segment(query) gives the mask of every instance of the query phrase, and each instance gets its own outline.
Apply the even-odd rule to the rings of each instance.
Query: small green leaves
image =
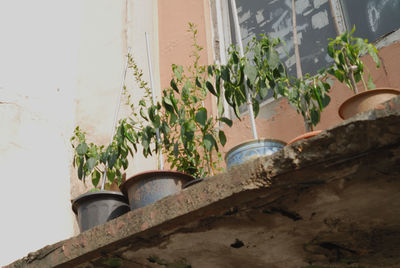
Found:
[[[78,155],[82,156],[86,154],[88,150],[88,147],[86,143],[82,143],[80,144],[76,147],[76,151]]]
[[[223,147],[225,145],[227,140],[225,135],[224,131],[220,130],[218,133],[219,139]]]
[[[225,123],[226,124],[230,127],[232,127],[233,122],[231,122],[233,121],[225,117],[220,117],[219,119],[220,121]]]
[[[202,126],[204,127],[206,123],[207,119],[207,111],[203,106],[201,109],[200,107],[197,113],[196,112],[195,118],[196,122],[197,122]]]
[[[98,170],[94,170],[94,172],[92,174],[92,183],[95,187],[99,184],[101,176],[100,172]]]
[[[207,81],[206,82],[206,86],[207,88],[210,92],[211,93],[216,96],[218,96],[217,92],[215,91],[214,87],[211,82]]]
[[[77,175],[80,180],[85,180],[85,176],[91,176],[92,183],[96,188],[102,176],[107,170],[107,176],[108,181],[113,180],[116,175],[121,174],[121,169],[126,170],[128,166],[128,162],[127,158],[129,153],[133,154],[133,149],[127,145],[129,141],[136,152],[137,134],[133,129],[132,125],[128,124],[125,119],[118,122],[113,141],[105,148],[103,145],[99,146],[93,143],[87,144],[86,142],[85,133],[81,132],[79,128],[74,131],[74,135],[71,139],[72,146],[75,148],[74,163],[77,169]]]
[[[353,36],[355,28],[354,26],[351,32],[346,32],[334,39],[332,39],[328,45],[328,55],[334,60],[334,64],[328,72],[336,77],[340,82],[344,82],[354,93],[358,93],[357,82],[362,81],[364,86],[367,86],[368,90],[372,84],[368,81],[368,87],[366,84],[363,78],[364,71],[364,67],[363,63],[360,59],[360,57],[367,53],[371,56],[375,63],[378,69],[380,65],[377,49],[365,39],[354,37]]]
[[[216,149],[217,144],[215,138],[210,134],[206,134],[204,137],[204,145],[206,150],[211,151],[214,146]]]
[[[94,157],[93,157],[92,157],[88,159],[87,162],[87,169],[90,173],[95,166],[97,161]]]
[[[376,87],[372,79],[372,76],[369,75],[368,80],[367,88],[370,89],[374,89]]]
[[[251,85],[254,85],[257,77],[257,68],[254,66],[249,64],[245,64],[244,69],[244,71],[247,77],[250,81]]]
[[[179,93],[179,90],[176,83],[174,79],[173,78],[170,82],[170,85],[172,88],[173,89],[178,93]]]

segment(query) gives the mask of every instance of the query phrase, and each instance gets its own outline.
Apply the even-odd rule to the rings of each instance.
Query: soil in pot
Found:
[[[114,219],[130,211],[130,207],[126,198],[121,192],[107,191],[99,191],[95,192],[89,192],[79,196],[72,201],[72,208],[77,217],[78,224],[81,232],[85,231],[95,226],[103,224],[110,220]]]
[[[176,193],[183,189],[184,184],[195,179],[191,176],[180,172],[172,171],[156,170],[141,173],[131,177],[120,186],[121,191],[128,197],[129,203],[132,210],[140,208],[155,202],[165,197]]]

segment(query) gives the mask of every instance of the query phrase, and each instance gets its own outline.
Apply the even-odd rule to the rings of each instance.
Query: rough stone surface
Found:
[[[75,237],[41,249],[9,265],[8,267],[169,267],[177,268],[202,267],[253,267],[257,268],[274,267],[400,267],[400,98],[396,98],[375,110],[360,115],[324,132],[319,136],[292,144],[276,154],[258,159],[233,168],[228,172],[205,180],[186,189],[175,195],[167,197],[153,204],[131,212],[105,224],[91,229]]]

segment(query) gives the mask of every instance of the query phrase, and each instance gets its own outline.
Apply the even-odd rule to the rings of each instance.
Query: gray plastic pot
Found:
[[[81,195],[72,201],[72,209],[77,216],[78,224],[81,232],[85,231],[95,226],[103,224],[126,213],[131,210],[130,209],[127,198],[120,192],[108,191],[99,191],[97,192],[89,192]]]

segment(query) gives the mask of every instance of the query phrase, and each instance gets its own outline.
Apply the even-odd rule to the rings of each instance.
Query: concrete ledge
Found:
[[[228,172],[205,180],[182,191],[143,208],[131,212],[105,224],[91,229],[75,237],[43,248],[6,267],[187,267],[396,267],[400,261],[400,119],[400,97],[387,102],[376,110],[364,113],[322,133],[316,137],[296,143],[271,156],[264,157],[233,168]]]

